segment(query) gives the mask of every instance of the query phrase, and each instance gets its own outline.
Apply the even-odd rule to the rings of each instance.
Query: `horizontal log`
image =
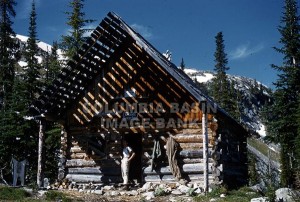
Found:
[[[98,183],[102,182],[102,180],[101,180],[103,176],[104,175],[91,175],[75,174],[67,174],[66,176],[66,180],[67,179],[72,182],[91,183],[89,182]]]
[[[90,160],[74,159],[70,159],[72,160],[67,160],[66,163],[66,167],[91,167],[96,166],[96,162],[94,160]]]
[[[148,182],[177,182],[178,180],[172,175],[162,175],[164,176],[158,175],[148,175],[143,177],[143,181]],[[192,174],[194,175],[189,175],[183,176],[183,179],[187,179],[188,181],[195,182],[203,182],[204,176],[203,178],[203,174]],[[211,185],[214,181],[214,177],[213,175],[209,175],[209,182]]]
[[[179,166],[181,169],[182,173],[186,173],[190,174],[195,173],[203,173],[204,168],[203,164],[199,164],[201,163],[197,164],[185,164],[181,166]],[[159,174],[171,174],[170,167],[171,166],[162,167],[158,169],[160,170],[155,170],[151,171],[151,167],[149,166],[144,169],[144,173],[145,175],[149,175],[154,174],[154,175]],[[211,167],[212,165],[212,163],[209,163],[209,173],[213,172],[212,171]]]
[[[70,155],[71,159],[83,159],[88,158],[88,155],[85,153],[73,153]]]
[[[117,167],[103,167],[105,168],[99,167],[92,167],[74,168],[69,168],[68,171],[69,174],[88,174],[105,175],[109,175],[113,176],[117,175],[121,175],[121,167],[119,166],[115,166]]]
[[[180,143],[180,148],[185,149],[183,150],[187,149],[194,150],[198,149],[203,148],[203,143]],[[208,144],[208,147],[212,148],[213,146],[212,144]]]
[[[203,143],[203,138],[202,134],[200,135],[183,134],[182,134],[174,136],[174,139],[179,143]],[[208,140],[212,139],[212,136],[208,136]]]
[[[70,150],[71,153],[85,153],[85,150],[81,148],[83,147],[78,146],[73,146],[75,147],[71,147]]]
[[[120,176],[115,176],[97,175],[93,175],[75,174],[67,174],[66,177],[69,181],[80,183],[91,183],[89,182],[96,183],[105,183],[118,182],[122,182],[122,177]]]
[[[179,157],[184,158],[202,158],[203,156],[203,150],[201,149],[197,150],[183,150],[179,152]],[[208,156],[208,158],[211,158],[211,149],[209,149]]]
[[[199,163],[203,163],[203,159],[199,158],[191,158],[193,159],[187,158],[178,158],[177,161],[179,165],[182,164],[192,164]],[[213,163],[214,162],[212,158],[209,158],[208,161],[209,163]]]

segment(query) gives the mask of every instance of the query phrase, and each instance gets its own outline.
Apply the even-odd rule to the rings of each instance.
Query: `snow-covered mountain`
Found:
[[[241,76],[227,75],[230,81],[234,83],[234,88],[240,93],[241,99],[240,106],[241,120],[238,120],[251,131],[253,135],[257,135],[262,137],[266,136],[265,126],[262,122],[261,112],[264,105],[272,100],[271,95],[271,89],[259,82],[254,79],[243,77]],[[194,69],[190,68],[185,68],[185,73],[189,76],[195,81],[197,81],[199,85],[198,85],[201,90],[209,94],[210,85],[213,77],[214,77],[214,73],[209,71],[199,70]]]
[[[36,57],[37,58],[39,63],[42,63],[46,56],[46,53],[50,53],[52,48],[52,46],[44,42],[40,41],[38,41],[37,44],[39,49],[38,54]],[[17,34],[16,33],[16,38],[18,41],[20,48],[21,51],[25,50],[26,45],[29,37]],[[18,63],[22,68],[28,64],[26,63],[23,55],[21,55],[21,57]],[[59,54],[60,59],[63,59],[62,51],[59,48],[57,51],[58,56]]]

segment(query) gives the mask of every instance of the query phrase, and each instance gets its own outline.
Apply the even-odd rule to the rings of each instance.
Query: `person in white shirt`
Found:
[[[134,158],[135,154],[135,153],[132,149],[132,148],[128,146],[128,142],[125,140],[123,140],[123,157],[121,163],[121,169],[123,181],[123,185],[127,185],[128,183],[129,173],[130,161]]]

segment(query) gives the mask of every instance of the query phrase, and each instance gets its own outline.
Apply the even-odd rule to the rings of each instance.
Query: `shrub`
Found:
[[[167,193],[163,188],[157,187],[154,192],[154,196],[163,196],[167,195]]]

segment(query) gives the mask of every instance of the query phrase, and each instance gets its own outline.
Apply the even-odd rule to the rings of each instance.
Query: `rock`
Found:
[[[172,202],[177,202],[178,200],[177,199],[179,198],[175,197],[169,197],[169,201]]]
[[[41,190],[38,191],[38,196],[41,197],[42,197],[46,194],[44,193],[47,193],[47,191]]]
[[[119,192],[115,191],[111,191],[110,194],[110,196],[118,196],[119,194]]]
[[[120,191],[122,192],[119,192],[121,196],[123,196],[127,193],[124,191]]]
[[[202,193],[201,187],[200,189],[199,187],[195,189],[194,192],[195,194],[199,194]]]
[[[177,190],[173,190],[171,193],[171,194],[176,195],[182,195],[182,192],[180,190],[176,189]]]
[[[249,202],[269,202],[268,198],[266,197],[258,197],[260,198],[255,198],[251,199],[251,201]]]
[[[296,200],[294,199],[299,199],[300,197],[300,193],[296,191],[289,188],[281,188],[275,191],[276,197],[276,201],[279,202],[293,202]]]
[[[112,186],[105,186],[104,185],[103,190],[113,190],[115,188]]]
[[[221,198],[225,198],[227,196],[225,194],[221,194],[220,197]]]
[[[135,190],[133,190],[126,193],[128,194],[126,195],[131,196],[137,196],[139,193]]]
[[[190,188],[184,185],[180,185],[177,189],[182,193],[184,193],[185,194],[189,192]]]
[[[148,182],[144,184],[141,189],[143,191],[148,191],[153,190],[152,183],[150,182]]]
[[[214,202],[218,200],[214,198],[213,198],[209,200],[211,201],[209,202]]]
[[[154,198],[155,198],[153,190],[152,192],[147,192],[142,194],[143,198],[144,196],[146,200],[150,200]]]
[[[250,189],[256,192],[261,193],[263,189],[261,185],[260,184],[256,184],[256,185],[249,187]]]

